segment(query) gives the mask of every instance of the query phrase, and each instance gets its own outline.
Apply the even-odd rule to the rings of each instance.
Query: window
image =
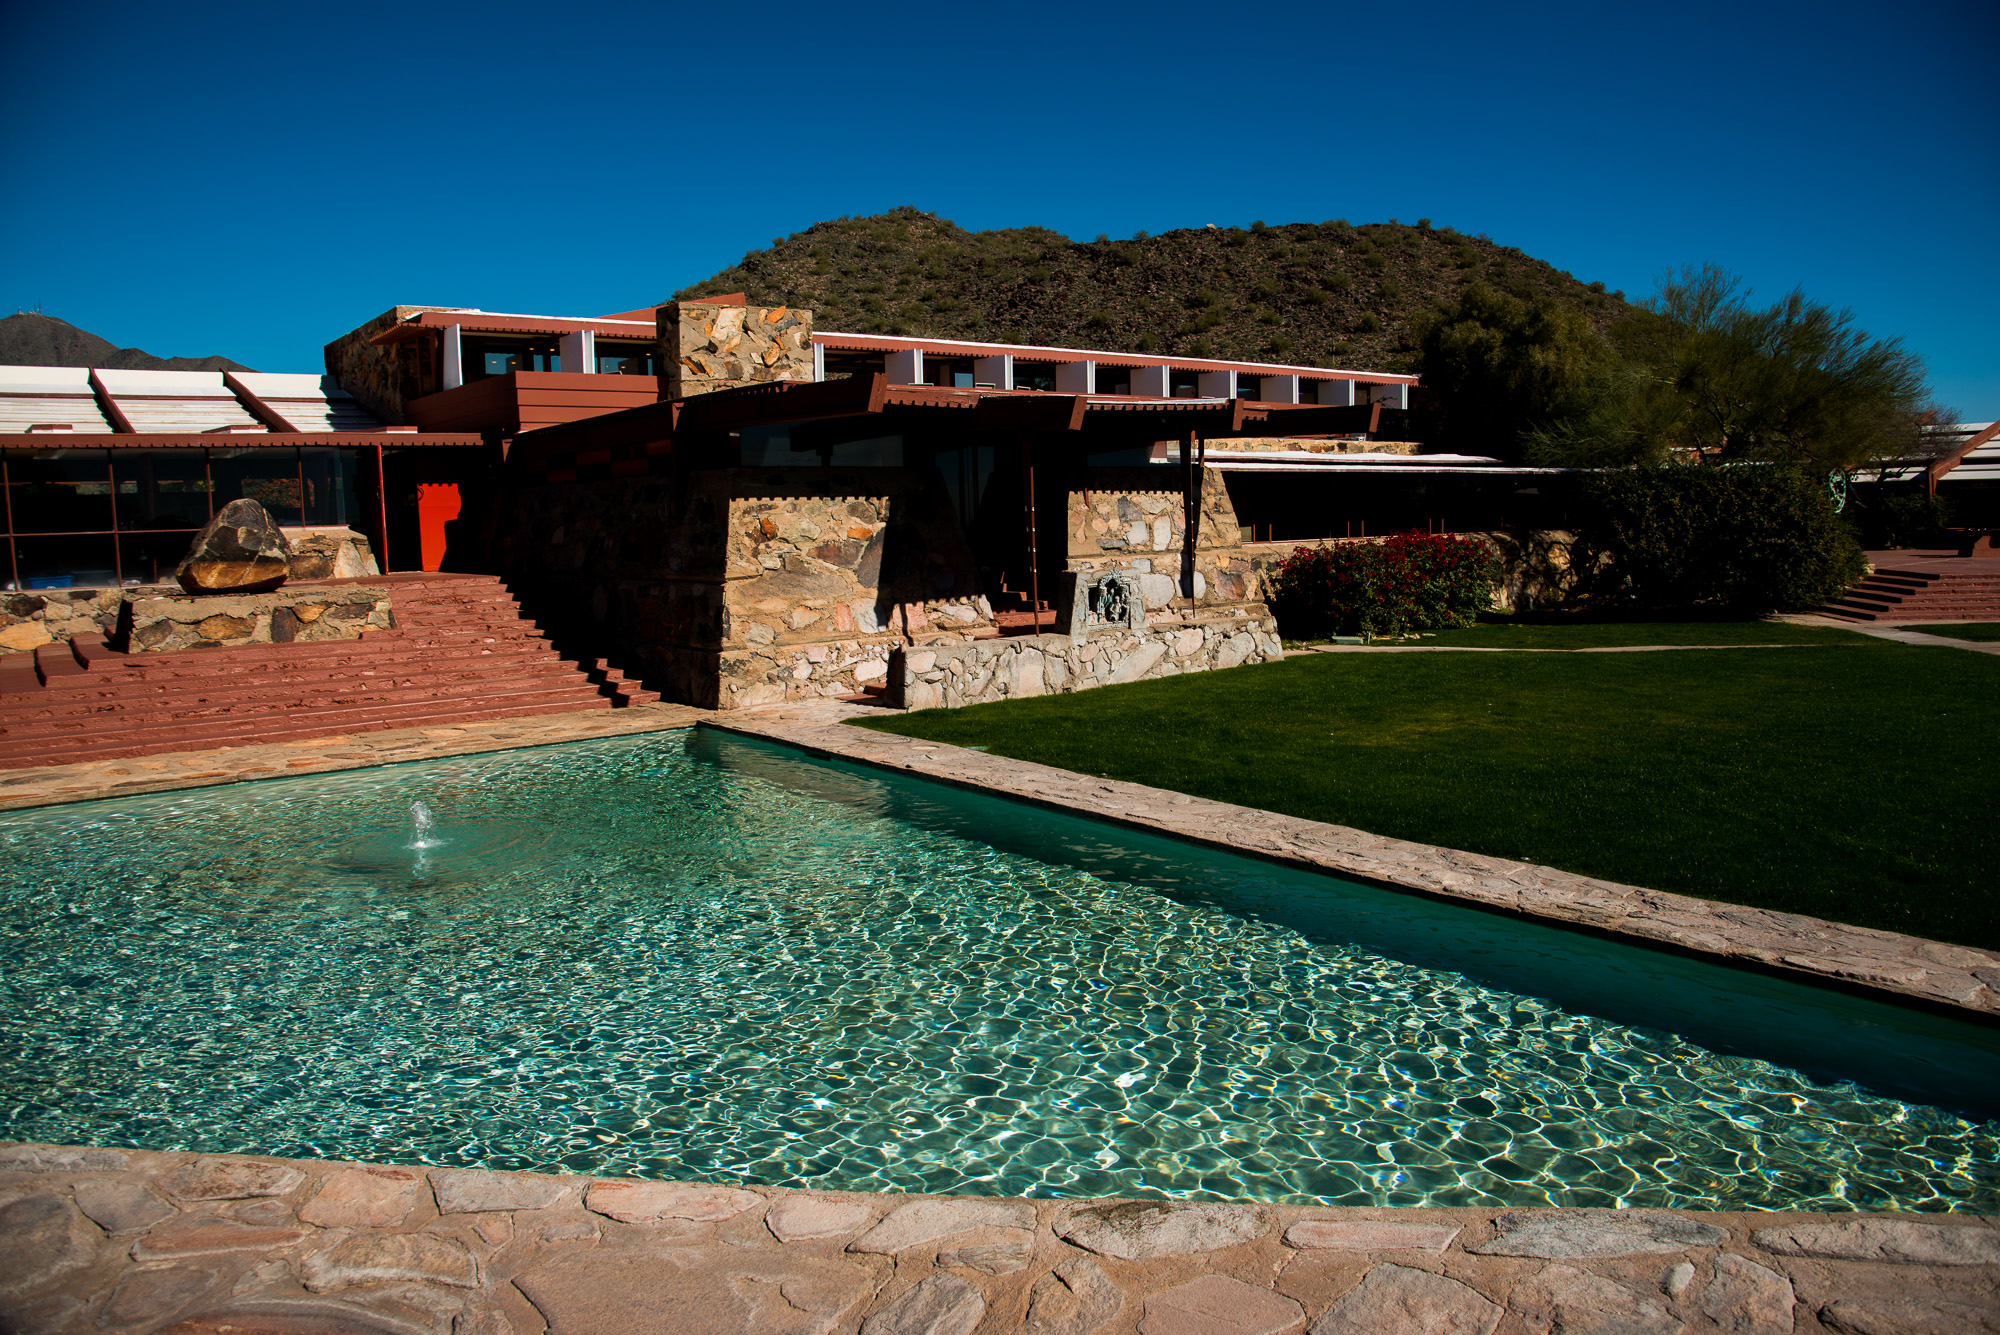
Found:
[[[866,376],[885,371],[885,354],[879,351],[865,351],[843,350],[827,347],[823,353],[825,377],[830,380],[858,376]]]
[[[1199,378],[1201,373],[1194,371],[1171,370],[1169,374],[1169,396],[1175,398],[1200,398]]]
[[[475,338],[467,336],[462,342],[462,368],[465,382],[521,371],[542,372],[562,370],[559,341],[553,338]]]
[[[40,450],[0,447],[0,477],[13,519],[0,560],[0,586],[25,589],[102,587],[168,581],[196,532],[210,520],[216,507],[244,495],[261,502],[281,525],[346,525],[359,515],[355,497],[356,451],[351,449],[221,448],[154,450]]]
[[[926,354],[924,361],[924,379],[927,384],[944,387],[971,388],[974,384],[974,369],[972,359],[941,356]]]
[[[613,343],[599,338],[596,342],[597,371],[601,374],[617,374],[651,376],[656,374],[654,345],[634,343]]]
[[[1103,395],[1129,395],[1131,391],[1131,368],[1098,365],[1095,369],[1093,393]]]
[[[1016,360],[1014,372],[1014,388],[1018,390],[1037,390],[1051,392],[1055,391],[1056,371],[1054,364],[1044,363],[1027,363]]]
[[[1237,389],[1236,398],[1248,400],[1258,400],[1260,396],[1262,387],[1262,378],[1258,376],[1239,374],[1237,378]]]

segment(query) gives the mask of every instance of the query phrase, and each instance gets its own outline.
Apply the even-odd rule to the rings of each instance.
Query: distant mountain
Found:
[[[120,349],[107,340],[52,317],[33,313],[18,313],[0,319],[0,365],[62,366],[119,369],[209,371],[247,371],[253,369],[219,355],[197,358],[155,356],[135,348]]]
[[[1331,222],[1192,229],[1081,244],[1041,226],[972,233],[935,215],[904,206],[881,215],[824,221],[745,255],[741,262],[676,294],[686,298],[745,290],[751,303],[807,306],[821,329],[1386,370],[1410,369],[1409,317],[1455,300],[1475,280],[1519,296],[1549,296],[1606,328],[1628,309],[1623,298],[1520,251],[1419,220],[1416,224]]]

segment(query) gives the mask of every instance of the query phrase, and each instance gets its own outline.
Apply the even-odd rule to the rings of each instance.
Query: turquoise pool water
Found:
[[[2000,1209],[2000,1034],[1975,1026],[1320,877],[699,730],[0,816],[0,1138],[923,1191],[1252,1197],[1351,1204],[1529,1204],[1964,1210]],[[414,803],[433,815],[429,838],[416,837]]]

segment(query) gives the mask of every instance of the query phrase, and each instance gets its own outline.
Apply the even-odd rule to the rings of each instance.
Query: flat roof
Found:
[[[1232,371],[1260,376],[1296,376],[1306,380],[1350,380],[1373,384],[1419,384],[1419,377],[1412,374],[1211,358],[1165,356],[1125,351],[815,330],[810,337],[815,346],[852,351],[920,351],[945,356],[1012,356],[1019,360],[1063,363],[1085,361],[1124,368],[1150,368],[1202,372]],[[477,308],[430,308],[416,313],[372,337],[372,343],[392,343],[416,336],[419,331],[454,326],[477,333],[558,335],[586,330],[603,336],[653,339],[657,333],[656,320],[632,318],[639,312],[625,312],[615,316],[565,317],[483,311]]]

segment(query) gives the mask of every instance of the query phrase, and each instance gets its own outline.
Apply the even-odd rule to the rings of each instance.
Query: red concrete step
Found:
[[[377,675],[430,670],[479,671],[505,664],[565,662],[547,642],[497,642],[492,645],[453,646],[445,650],[391,654],[375,652],[318,655],[292,654],[279,645],[275,652],[215,651],[193,651],[192,656],[159,663],[147,662],[153,655],[132,655],[120,661],[99,658],[101,666],[60,679],[48,688],[97,691],[130,689],[142,682],[217,682],[280,674],[301,679],[355,675]]]
[[[357,726],[414,727],[440,713],[474,708],[497,711],[500,717],[524,707],[563,703],[574,709],[615,706],[586,681],[562,687],[486,693],[463,700],[431,698],[412,702],[311,705],[237,713],[226,709],[181,711],[173,715],[137,716],[100,715],[88,720],[61,720],[10,725],[0,731],[0,754],[19,754],[24,748],[123,740],[133,744],[207,730],[222,732],[253,732],[262,728],[311,726],[326,734],[348,731]]]
[[[44,765],[71,759],[124,757],[178,749],[225,746],[579,710],[626,707],[663,698],[603,659],[566,660],[499,577],[424,574],[306,584],[379,584],[389,588],[396,626],[352,640],[207,648],[156,654],[113,652],[97,637],[83,637],[72,650],[19,656],[20,663],[0,665],[0,766]]]
[[[135,691],[79,697],[75,695],[29,701],[0,717],[0,735],[15,734],[33,724],[72,719],[113,717],[135,721],[141,717],[179,717],[221,709],[231,713],[251,713],[288,708],[302,699],[317,703],[390,703],[493,694],[519,690],[573,688],[580,682],[573,666],[559,663],[553,669],[452,677],[425,672],[337,682],[281,681],[253,687],[229,685],[166,691]],[[600,685],[587,677],[582,679],[594,688]]]
[[[349,724],[330,729],[321,723],[308,726],[270,725],[256,730],[188,731],[172,736],[137,742],[98,740],[70,746],[32,746],[16,751],[0,738],[0,767],[23,768],[69,763],[73,761],[129,758],[164,752],[278,743],[410,727],[454,726],[467,723],[585,711],[613,707],[612,702],[601,699],[593,703],[562,702],[539,705],[511,705],[501,708],[476,707],[443,711],[420,719]]]

